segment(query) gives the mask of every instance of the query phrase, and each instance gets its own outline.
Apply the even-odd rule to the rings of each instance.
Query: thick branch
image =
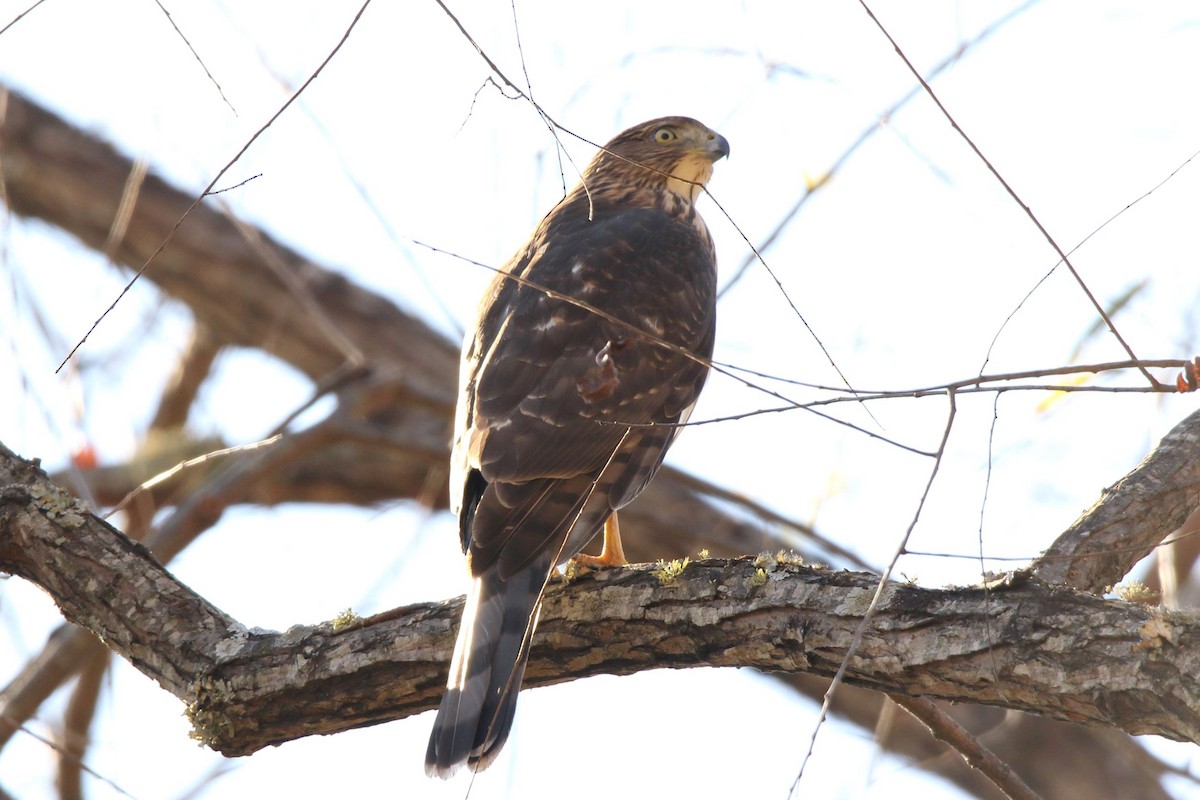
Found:
[[[1102,493],[1102,497],[1062,534],[1033,565],[1034,574],[1041,580],[1088,591],[1101,591],[1121,580],[1138,561],[1153,550],[1168,534],[1182,526],[1200,502],[1200,411],[1196,411],[1174,427],[1136,469]]]
[[[1155,733],[1177,739],[1200,740],[1200,693],[1189,676],[1200,666],[1200,625],[1195,618],[1170,616],[1135,606],[1029,583],[987,593],[977,589],[935,590],[899,585],[889,590],[873,626],[852,661],[848,682],[896,694],[998,705],[1071,721],[1115,726],[1132,733]],[[625,674],[662,667],[749,666],[764,670],[832,675],[839,665],[878,579],[872,575],[776,564],[764,585],[756,586],[754,560],[713,560],[690,565],[672,586],[663,586],[650,566],[589,578],[548,595],[525,682],[537,687],[598,674]],[[298,736],[381,722],[436,707],[461,603],[414,606],[338,633],[326,627],[255,638],[239,655],[204,678],[191,715],[210,745],[232,756]]]
[[[0,487],[0,569],[29,579],[49,592],[67,619],[93,631],[111,649],[125,657],[172,692],[212,668],[217,654],[236,636],[241,626],[174,579],[145,549],[88,512],[86,506],[50,482],[37,465],[20,460],[0,444]]]
[[[193,404],[202,385],[211,372],[213,364],[224,343],[204,324],[197,324],[193,328],[188,345],[170,376],[150,425],[152,431],[165,431],[184,427]]]
[[[330,626],[254,635],[173,579],[144,549],[86,512],[33,466],[3,452],[0,567],[39,584],[53,595],[67,617],[93,630],[110,647],[186,702],[200,738],[227,755],[248,754],[268,744],[400,718],[434,707],[440,695],[462,601],[415,605],[335,630]],[[1190,677],[1200,671],[1200,620],[1027,582],[1001,588],[938,590],[899,585],[889,587],[867,634],[851,661],[847,681],[886,692],[998,705],[1063,719],[1200,742],[1200,692]],[[820,570],[767,559],[693,563],[666,586],[649,566],[596,575],[549,592],[525,681],[533,687],[599,674],[625,674],[658,667],[752,666],[763,670],[831,674],[837,669],[878,580],[870,574]]]
[[[145,275],[167,294],[186,303],[200,319],[230,343],[262,348],[317,380],[343,366],[344,353],[311,318],[308,299],[317,298],[324,313],[374,366],[410,366],[406,379],[416,392],[435,393],[454,388],[456,347],[423,323],[384,299],[315,264],[263,234],[245,237],[231,220],[208,204],[199,205]],[[9,205],[15,213],[53,221],[93,248],[104,250],[133,166],[110,146],[82,132],[15,93],[6,92],[7,105],[0,132],[0,161]],[[110,254],[117,262],[140,269],[195,199],[149,173],[140,184],[126,231]],[[262,256],[265,248],[289,274],[285,277]],[[297,297],[296,285],[309,293],[308,297]]]

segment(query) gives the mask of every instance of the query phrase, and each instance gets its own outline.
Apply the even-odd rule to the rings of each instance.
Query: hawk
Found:
[[[578,559],[592,565],[624,564],[615,514],[646,488],[696,401],[706,377],[715,335],[716,264],[712,238],[694,206],[716,163],[730,152],[728,140],[692,118],[664,117],[629,128],[607,143],[586,167],[579,184],[541,221],[529,240],[494,277],[464,341],[450,478],[451,508],[458,515],[461,544],[472,579],[443,696],[427,749],[426,772],[446,779],[464,763],[475,772],[487,768],[508,737],[544,587],[555,567],[575,557],[604,528],[602,555]]]

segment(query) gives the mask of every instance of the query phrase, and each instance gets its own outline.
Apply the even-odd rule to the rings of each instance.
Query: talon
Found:
[[[629,563],[624,555],[616,513],[614,512],[605,523],[602,551],[598,556],[579,554],[573,560],[576,567],[597,569],[624,566]]]

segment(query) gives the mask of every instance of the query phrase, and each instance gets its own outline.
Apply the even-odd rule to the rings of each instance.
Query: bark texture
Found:
[[[241,755],[306,734],[326,733],[407,716],[437,706],[462,601],[415,605],[373,618],[277,633],[250,632],[173,578],[146,550],[94,517],[32,465],[0,449],[0,479],[5,487],[0,515],[0,568],[39,584],[56,599],[65,615],[92,631],[109,647],[185,702],[202,741],[228,755]],[[1200,690],[1190,677],[1200,671],[1200,618],[1044,585],[1021,575],[1010,580],[990,587],[935,590],[899,584],[889,585],[851,661],[847,681],[889,693],[997,705],[1079,723],[1094,724],[1200,742]],[[677,568],[645,566],[592,574],[549,592],[525,679],[530,687],[601,674],[627,674],[646,669],[744,665],[772,672],[803,672],[831,676],[841,663],[877,585],[876,575],[803,566],[797,559],[760,556],[688,563]]]

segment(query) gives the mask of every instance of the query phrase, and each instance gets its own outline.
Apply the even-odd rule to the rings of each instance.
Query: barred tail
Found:
[[[545,555],[503,581],[494,567],[475,579],[467,598],[451,664],[447,686],[431,734],[426,757],[426,773],[447,779],[465,763],[474,771],[485,769],[495,758],[506,741],[511,727],[543,587],[550,568],[550,555]]]

